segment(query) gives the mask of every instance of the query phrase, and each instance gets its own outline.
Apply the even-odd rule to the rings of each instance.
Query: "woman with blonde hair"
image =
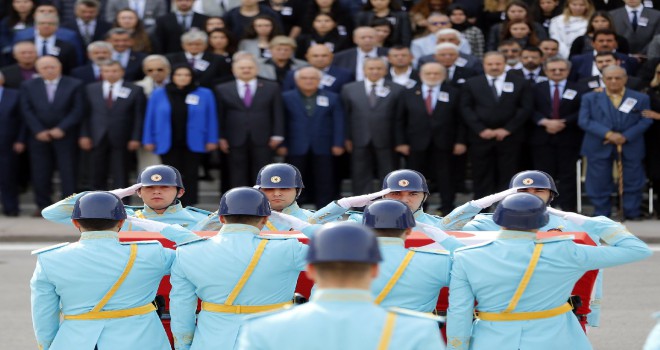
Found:
[[[151,45],[151,41],[147,32],[146,32],[144,24],[135,11],[129,8],[125,8],[118,12],[113,23],[113,28],[121,28],[130,32],[133,43],[132,50],[136,52],[151,53],[152,49]]]
[[[569,58],[570,48],[574,40],[586,33],[590,18],[594,12],[594,6],[590,0],[567,0],[564,6],[564,9],[562,14],[552,19],[550,24],[549,31],[549,36],[559,42],[559,55],[565,58]]]

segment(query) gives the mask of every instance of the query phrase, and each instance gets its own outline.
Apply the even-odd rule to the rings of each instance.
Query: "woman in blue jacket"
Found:
[[[162,162],[181,170],[182,176],[186,189],[187,195],[181,198],[183,206],[191,205],[197,202],[198,194],[198,170],[202,154],[215,150],[218,142],[218,125],[215,99],[211,90],[199,86],[194,80],[194,73],[188,65],[174,66],[169,83],[163,88],[156,89],[152,94],[147,106],[142,141],[146,150],[151,151],[161,156]]]

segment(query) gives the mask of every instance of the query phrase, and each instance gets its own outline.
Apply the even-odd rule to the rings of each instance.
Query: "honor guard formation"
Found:
[[[25,214],[72,226],[82,233],[79,242],[40,250],[32,287],[35,332],[40,348],[92,350],[169,348],[166,335],[177,349],[294,348],[307,344],[307,348],[434,348],[467,349],[590,348],[584,332],[599,325],[606,267],[643,258],[649,251],[620,222],[658,219],[660,184],[660,0],[6,0],[0,8],[0,206],[7,219]],[[162,243],[131,242],[157,231],[163,235]],[[157,328],[155,312],[161,315],[166,333]],[[428,246],[409,246],[423,236]],[[575,232],[575,239],[560,237],[562,232]],[[304,298],[293,294],[303,284]],[[307,305],[288,306],[292,298]],[[360,335],[351,330],[359,319]]]

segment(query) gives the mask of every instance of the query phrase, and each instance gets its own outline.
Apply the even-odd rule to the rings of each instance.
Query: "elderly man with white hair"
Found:
[[[113,47],[110,43],[103,41],[96,41],[91,43],[87,47],[87,54],[89,61],[86,65],[75,68],[71,71],[71,76],[80,79],[86,84],[92,83],[101,80],[101,76],[100,63],[107,60],[111,59]]]
[[[455,86],[460,86],[468,79],[479,74],[477,71],[464,65],[464,60],[460,56],[459,48],[454,44],[449,42],[445,42],[435,46],[435,50],[434,59],[446,68],[447,74],[445,81]]]
[[[208,44],[208,35],[202,31],[194,28],[181,36],[181,45],[184,51],[169,54],[166,56],[170,62],[172,66],[184,64],[188,64],[193,69],[196,79],[202,87],[212,88],[224,78],[228,78],[231,74],[231,67],[222,57],[206,51]]]
[[[439,31],[446,29],[451,29],[451,23],[448,16],[437,12],[432,12],[427,18],[428,27],[429,34],[413,40],[410,47],[413,55],[416,59],[433,54],[433,49],[437,42],[437,35]],[[466,54],[472,54],[470,45],[459,31],[459,51]],[[418,64],[416,60],[414,64]]]
[[[482,63],[480,59],[470,54],[461,51],[462,35],[459,31],[451,28],[445,28],[436,32],[436,41],[429,47],[434,48],[436,44],[447,43],[451,43],[457,46],[459,50],[460,59],[457,61],[457,65],[471,68],[481,73],[483,70]],[[418,66],[420,66],[426,63],[435,61],[434,52],[432,52],[424,56],[419,57]]]

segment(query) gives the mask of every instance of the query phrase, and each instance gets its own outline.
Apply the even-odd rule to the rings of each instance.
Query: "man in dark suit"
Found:
[[[581,90],[586,92],[598,89],[601,90],[605,87],[602,77],[602,72],[606,67],[614,65],[620,66],[621,62],[614,52],[600,52],[595,55],[594,61],[599,74],[583,78],[578,81]],[[641,91],[645,87],[645,83],[639,78],[631,76],[627,78],[626,87],[637,91]]]
[[[317,44],[309,47],[305,56],[306,60],[311,66],[320,70],[323,74],[320,89],[330,91],[339,94],[344,85],[354,80],[353,74],[349,70],[332,65],[333,59],[332,51],[325,45]],[[296,88],[294,77],[294,71],[289,71],[282,85],[282,90],[285,91],[291,90]]]
[[[4,77],[0,72],[0,125],[3,125],[0,129],[0,201],[4,215],[12,217],[18,216],[19,212],[18,188],[19,184],[18,154],[23,152],[25,148],[24,140],[25,134],[22,121],[20,117],[19,100],[19,91],[14,89],[9,89],[4,87]]]
[[[21,111],[24,121],[29,129],[28,144],[30,152],[32,171],[32,183],[34,188],[36,203],[40,211],[51,204],[52,182],[53,172],[57,169],[61,183],[61,193],[63,198],[75,193],[76,181],[76,160],[78,128],[83,113],[82,84],[79,80],[61,75],[61,64],[57,59],[51,56],[38,58],[36,68],[41,77],[24,82],[21,87]]]
[[[387,56],[390,67],[386,76],[385,79],[393,81],[393,82],[403,86],[408,89],[412,88],[419,84],[420,80],[418,71],[412,67],[413,57],[408,47],[402,46],[395,46],[390,48]]]
[[[121,28],[112,28],[107,34],[107,40],[113,47],[113,60],[120,62],[125,71],[124,76],[124,80],[132,82],[143,78],[144,74],[142,70],[142,61],[146,56],[146,54],[139,52],[135,52],[131,49],[132,41],[130,32]]]
[[[299,168],[303,178],[313,180],[308,182],[306,192],[312,195],[306,200],[315,204],[318,209],[331,202],[338,194],[334,178],[334,157],[342,155],[344,151],[344,114],[338,94],[318,89],[324,73],[313,67],[306,67],[296,70],[295,77],[297,88],[283,93],[284,110],[287,120],[287,130],[283,147],[278,148],[278,154],[287,156],[287,162]]]
[[[543,52],[537,47],[529,46],[524,48],[523,47],[520,57],[520,63],[522,64],[522,68],[514,70],[510,72],[518,72],[533,85],[542,82],[549,80],[542,69],[543,57]]]
[[[95,41],[87,46],[88,61],[89,63],[83,66],[78,67],[72,70],[71,76],[80,80],[86,85],[87,84],[101,80],[101,72],[100,63],[111,59],[113,47],[110,43],[103,41]]]
[[[191,30],[181,36],[181,43],[184,51],[170,54],[167,57],[172,66],[179,64],[189,64],[194,71],[196,80],[203,86],[212,89],[216,82],[231,75],[231,66],[223,58],[219,56],[206,51],[208,41],[208,37],[205,32],[198,30]]]
[[[459,47],[452,43],[447,42],[439,44],[436,47],[434,58],[437,62],[444,66],[447,72],[444,82],[449,83],[456,87],[460,87],[468,79],[480,73],[468,67],[456,65],[459,59]]]
[[[112,188],[125,188],[128,184],[128,178],[130,153],[139,149],[141,136],[145,101],[144,93],[141,87],[123,81],[123,69],[117,61],[106,61],[101,64],[101,73],[104,81],[95,82],[85,86],[85,111],[80,132],[79,145],[85,151],[91,151],[91,170],[92,188],[100,190],[108,189],[108,176],[110,173],[113,183]]]
[[[404,87],[384,79],[387,71],[387,64],[383,58],[366,58],[363,66],[365,79],[345,85],[341,93],[342,101],[345,109],[346,121],[346,149],[351,155],[351,175],[354,195],[364,194],[373,192],[372,183],[374,172],[381,181],[387,174],[395,169],[394,138],[394,125],[397,101]]]
[[[13,50],[13,56],[18,63],[4,67],[0,70],[5,78],[5,87],[14,89],[18,89],[23,81],[36,77],[37,73],[35,67],[35,63],[38,57],[36,48],[33,42],[29,41],[23,41],[14,45]]]
[[[158,53],[167,54],[182,51],[181,43],[180,39],[183,34],[192,28],[197,28],[201,30],[205,29],[206,16],[192,11],[193,0],[175,0],[173,12],[167,14],[157,18],[154,36],[155,40],[154,47],[154,52]]]
[[[113,26],[99,17],[100,5],[99,1],[95,0],[77,0],[75,7],[75,19],[72,21],[64,23],[62,26],[70,29],[74,31],[78,34],[80,40],[83,44],[83,48],[86,48],[92,42],[105,39],[105,35]]]
[[[569,80],[574,81],[578,81],[584,78],[600,74],[595,64],[595,55],[599,52],[613,52],[617,49],[616,32],[609,30],[598,30],[593,35],[593,42],[594,52],[574,56],[571,58],[572,68],[569,76]],[[626,70],[628,75],[632,76],[636,72],[637,66],[637,61],[635,58],[616,52],[615,53],[616,58],[621,61],[621,66]]]
[[[59,20],[56,15],[48,14],[40,14],[35,16],[35,24],[36,30],[33,35],[29,40],[34,42],[40,58],[47,55],[56,57],[61,62],[63,73],[68,74],[73,67],[77,66],[80,62],[77,56],[76,50],[74,46],[57,38],[55,34],[59,24]]]
[[[376,47],[376,30],[370,27],[358,27],[353,32],[353,40],[357,47],[339,52],[334,57],[333,65],[349,70],[355,76],[355,80],[359,81],[364,80],[364,74],[363,65],[366,58],[386,57],[388,48]]]
[[[528,143],[532,146],[532,157],[534,169],[545,171],[557,181],[558,190],[562,195],[554,199],[562,210],[572,212],[576,211],[576,162],[579,157],[579,150],[583,134],[577,123],[581,99],[580,84],[566,80],[570,71],[570,62],[560,57],[550,57],[544,63],[544,71],[549,80],[533,85],[534,93],[535,109],[533,114],[534,128],[528,139]]]
[[[618,34],[628,39],[631,54],[640,55],[646,54],[649,44],[653,39],[656,34],[660,34],[660,12],[652,8],[645,7],[642,3],[642,0],[624,0],[626,6],[610,11],[614,26],[617,30]]]
[[[484,68],[485,74],[468,79],[463,86],[461,104],[462,116],[468,128],[469,155],[472,163],[475,199],[506,189],[510,178],[518,172],[521,155],[521,149],[525,136],[523,126],[533,113],[533,98],[529,83],[517,74],[505,73],[506,60],[503,54],[496,52],[489,52],[484,57]]]
[[[461,33],[452,28],[446,28],[438,31],[436,34],[437,39],[435,44],[451,43],[459,47],[459,54],[460,58],[456,60],[456,65],[462,67],[466,67],[474,70],[481,74],[483,71],[482,63],[480,59],[472,55],[460,52],[461,38]],[[436,61],[435,54],[420,57],[418,61],[418,67],[426,63]]]
[[[230,171],[229,180],[231,187],[247,186],[252,184],[259,170],[267,164],[271,163],[273,152],[284,140],[285,127],[281,93],[277,83],[260,79],[257,79],[258,71],[256,59],[251,54],[242,54],[234,57],[232,68],[236,80],[218,85],[215,89],[218,105],[220,145],[220,150],[227,155]]]
[[[452,185],[452,155],[465,153],[466,149],[464,135],[460,128],[459,101],[459,91],[446,82],[446,69],[440,63],[426,63],[420,69],[420,78],[422,82],[418,87],[404,91],[399,99],[395,128],[396,151],[408,157],[408,167],[421,172],[428,178],[435,179],[441,198],[441,205],[440,210],[445,214],[451,212],[454,208],[455,191]]]
[[[623,183],[623,216],[620,220],[628,219],[636,220],[641,217],[641,208],[642,192],[645,182],[643,163],[645,152],[644,132],[651,126],[653,120],[642,116],[641,111],[650,109],[649,97],[645,94],[625,88],[626,72],[622,67],[610,66],[603,70],[603,79],[606,86],[603,92],[592,92],[583,96],[579,117],[579,126],[586,132],[580,153],[587,158],[588,166],[585,184],[587,194],[595,209],[593,216],[611,216],[611,194],[615,187],[612,180],[612,166],[617,157],[617,147],[622,147]]]

